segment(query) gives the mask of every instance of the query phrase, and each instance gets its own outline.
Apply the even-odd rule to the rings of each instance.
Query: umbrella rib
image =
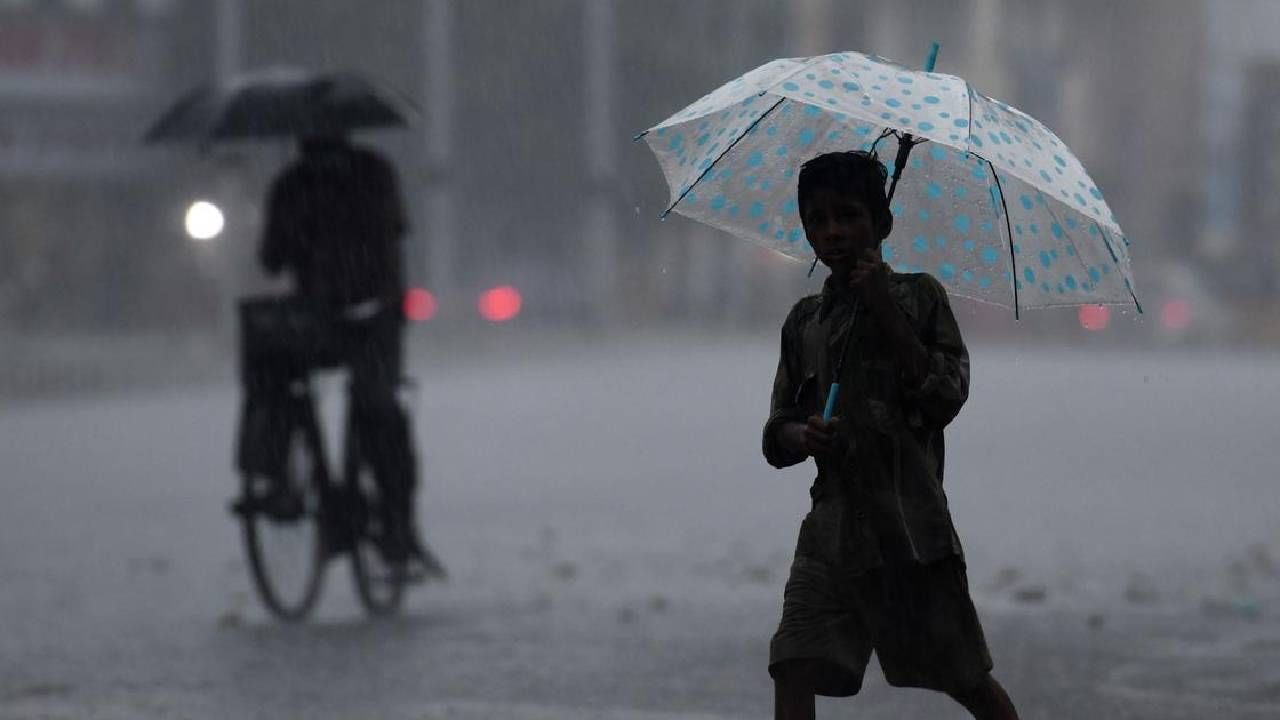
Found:
[[[894,128],[886,125],[885,127],[875,141],[873,141],[869,152],[874,155],[877,153],[877,149],[879,142],[892,135],[894,135]]]
[[[968,107],[967,129],[968,135],[966,139],[966,149],[971,150],[973,145],[972,144],[974,120],[973,117],[973,97],[974,91],[971,85],[965,82]]]
[[[782,97],[771,106],[759,117],[719,155],[703,171],[681,194],[659,217],[664,220],[682,199],[714,168],[718,161],[730,152],[739,142],[750,134],[761,121],[788,98]]]
[[[1016,255],[1014,251],[1011,228],[1009,224],[1009,215],[1005,196],[999,174],[989,159],[982,158],[988,165],[996,184],[999,194],[1005,222],[1008,241],[1011,264],[1012,283],[1014,298],[1015,321],[1020,319],[1019,296],[1018,288],[1019,282],[1017,275]]]
[[[1139,314],[1144,314],[1142,306],[1133,289],[1132,284],[1120,264],[1117,256],[1111,245],[1111,241],[1107,234],[1107,230],[1100,223],[1094,222],[1095,226],[1097,226],[1115,266],[1118,272],[1119,272]]]

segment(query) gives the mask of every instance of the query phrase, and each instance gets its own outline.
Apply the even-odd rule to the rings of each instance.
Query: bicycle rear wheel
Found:
[[[323,551],[321,449],[318,437],[299,422],[290,428],[283,485],[279,487],[271,479],[258,475],[244,475],[241,516],[243,535],[254,584],[264,604],[279,619],[292,622],[306,618],[318,599],[324,567]]]
[[[407,580],[405,562],[389,562],[385,554],[389,543],[388,514],[384,499],[372,467],[368,463],[358,460],[355,472],[347,475],[354,485],[352,494],[357,498],[352,515],[353,528],[352,568],[357,594],[362,605],[370,615],[383,616],[396,613],[401,606]]]

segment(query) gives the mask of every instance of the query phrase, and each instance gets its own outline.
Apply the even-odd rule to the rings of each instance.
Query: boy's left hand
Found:
[[[920,378],[928,363],[927,351],[916,336],[915,331],[899,311],[890,294],[888,282],[890,268],[875,251],[867,250],[859,257],[855,267],[850,274],[850,286],[868,306],[872,315],[883,329],[887,331],[898,358],[905,363],[912,378]]]
[[[863,300],[873,309],[883,308],[891,300],[888,285],[888,266],[874,250],[864,250],[857,260],[855,267],[850,273],[849,280],[850,287],[861,296]]]

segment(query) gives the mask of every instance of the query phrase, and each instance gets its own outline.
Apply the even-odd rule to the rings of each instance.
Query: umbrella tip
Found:
[[[644,130],[638,134],[633,137],[633,142],[637,142],[644,138],[649,132],[649,130]]]
[[[927,72],[933,72],[935,67],[938,54],[940,47],[940,43],[936,41],[931,43],[924,69]]]

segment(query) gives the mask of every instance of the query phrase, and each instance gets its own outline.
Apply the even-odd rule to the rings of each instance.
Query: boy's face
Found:
[[[807,240],[820,260],[837,275],[847,275],[866,250],[877,251],[883,237],[881,228],[877,228],[871,211],[864,202],[851,193],[833,188],[821,187],[815,189],[807,200],[805,209],[801,219]]]

